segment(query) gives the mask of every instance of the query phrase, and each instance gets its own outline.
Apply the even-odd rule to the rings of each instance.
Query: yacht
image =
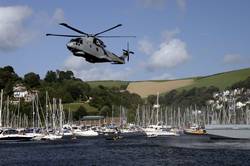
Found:
[[[39,140],[44,136],[40,129],[31,128],[27,128],[21,131],[25,133],[25,135],[32,137],[32,140]]]
[[[120,135],[125,138],[131,138],[143,136],[146,136],[146,133],[141,129],[137,127],[130,127],[128,128],[124,128],[120,129]]]
[[[73,127],[73,135],[75,135],[77,137],[91,137],[98,136],[98,132],[94,130],[91,128],[87,128]]]
[[[193,125],[189,128],[183,130],[184,134],[189,135],[206,135],[207,133],[205,129],[204,128],[197,125]]]
[[[147,138],[148,137],[159,137],[174,136],[180,136],[178,135],[180,134],[175,131],[169,126],[167,126],[158,124],[156,125],[150,125],[142,130],[146,133]]]
[[[17,131],[19,130],[8,128],[6,129],[1,129],[0,132],[0,140],[8,140],[23,141],[27,141],[32,139],[34,137],[24,134],[26,133],[21,133]]]
[[[250,125],[246,124],[224,124],[226,125],[221,124],[217,125],[213,124],[209,125],[206,125],[205,128],[207,132],[207,133],[211,139],[250,139]]]

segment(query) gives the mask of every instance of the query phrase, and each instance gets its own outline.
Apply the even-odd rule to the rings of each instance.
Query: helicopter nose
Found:
[[[73,44],[74,43],[70,42],[66,44],[67,48],[70,49],[72,48]]]

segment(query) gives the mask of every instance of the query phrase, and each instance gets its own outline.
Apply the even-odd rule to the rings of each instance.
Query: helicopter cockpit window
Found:
[[[81,38],[79,41],[80,44],[83,44],[83,42]]]
[[[99,40],[101,39],[94,38],[93,41],[94,44],[98,46],[103,47],[103,48],[106,47],[103,42],[104,41]]]
[[[76,42],[78,44],[82,44],[83,43],[81,38],[74,38],[76,39],[71,39],[70,42]]]

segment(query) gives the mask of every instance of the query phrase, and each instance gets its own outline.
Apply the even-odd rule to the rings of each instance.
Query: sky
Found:
[[[48,70],[70,70],[74,72],[75,76],[85,81],[96,80],[127,80],[132,81],[136,80],[175,79],[197,76],[202,76],[250,67],[250,20],[250,0],[212,0],[206,1],[184,0],[128,0],[124,1],[112,0],[87,0],[83,1],[79,0],[70,1],[56,0],[52,1],[46,0],[41,1],[17,0],[8,1],[6,0],[0,0],[0,68],[9,65],[14,67],[16,73],[21,76],[29,72],[34,72],[38,74],[43,78]],[[109,50],[120,56],[128,41],[131,48],[136,54],[130,56],[130,61],[122,65],[113,65],[109,63],[99,64],[93,64],[86,62],[84,58],[75,57],[67,50],[66,44],[71,38],[51,37],[44,36],[48,33],[77,34],[59,25],[59,23],[64,22],[88,33],[96,33],[121,23],[123,26],[108,32],[104,35],[135,35],[137,38],[121,38],[103,39]]]

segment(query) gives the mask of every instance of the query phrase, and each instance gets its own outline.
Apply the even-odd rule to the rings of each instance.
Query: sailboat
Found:
[[[159,122],[159,111],[160,107],[159,102],[159,93],[157,93],[157,99],[156,103],[153,107],[152,116],[153,118],[154,113],[155,113],[156,123],[154,124],[150,124],[145,128],[143,128],[143,131],[146,133],[147,137],[158,137],[175,136],[179,136],[179,134],[177,132],[173,131],[171,127],[164,125],[163,122]],[[156,114],[155,112],[153,111],[156,111]]]
[[[48,130],[48,126],[44,136],[40,139],[43,140],[55,140],[62,139],[63,135],[62,124],[62,112],[63,110],[62,106],[61,99],[59,99],[59,109],[57,107],[56,100],[57,99],[53,98],[52,115],[52,126],[53,126],[51,131]],[[57,114],[59,110],[59,127],[60,128],[56,128],[56,112]],[[47,124],[46,124],[47,126],[49,125]],[[47,105],[47,102],[46,103]]]
[[[2,114],[3,108],[2,110],[3,100],[3,90],[1,90],[0,99],[0,138],[1,142],[3,140],[7,140],[7,141],[11,140],[18,141],[31,140],[32,138],[32,137],[25,134],[26,133],[21,133],[17,130],[9,127],[9,101],[9,97],[7,97],[6,109],[7,113],[7,125],[8,127],[4,128],[2,124],[3,124],[2,119]]]

